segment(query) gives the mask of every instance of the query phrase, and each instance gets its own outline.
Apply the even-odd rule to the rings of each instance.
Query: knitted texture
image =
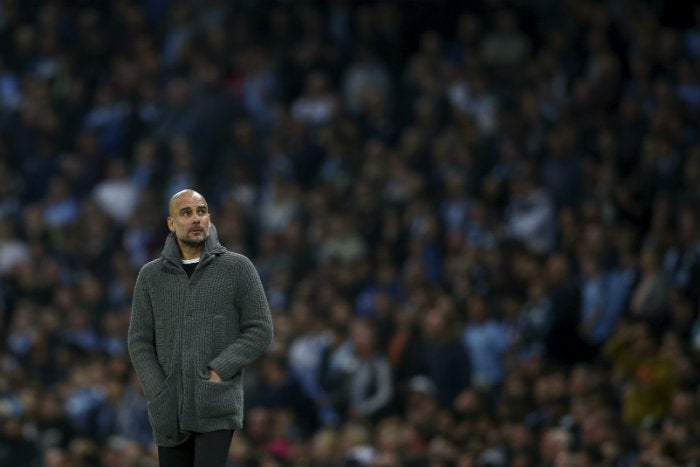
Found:
[[[199,264],[189,279],[181,264],[181,255],[173,234],[167,237],[162,257],[145,264],[139,273],[134,290],[128,340],[129,355],[148,401],[148,412],[156,443],[163,446],[175,446],[188,438],[188,433],[241,428],[243,421],[243,395],[242,370],[267,350],[273,338],[272,321],[264,290],[255,267],[247,257],[230,251],[220,245],[213,225]],[[217,371],[224,382],[219,383],[207,381],[210,369]]]

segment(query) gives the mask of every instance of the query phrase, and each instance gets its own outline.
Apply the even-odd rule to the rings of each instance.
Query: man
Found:
[[[272,340],[272,321],[264,290],[256,270],[248,257],[229,251],[219,243],[205,198],[195,191],[188,189],[176,193],[170,200],[167,222],[169,231],[161,257],[144,265],[139,274],[135,285],[128,339],[129,354],[147,399],[148,413],[157,445],[161,467],[221,467],[225,465],[234,430],[242,427],[243,411],[242,371],[244,367],[255,360],[266,351]]]

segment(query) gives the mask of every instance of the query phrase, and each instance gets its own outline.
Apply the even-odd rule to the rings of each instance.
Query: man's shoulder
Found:
[[[142,266],[140,271],[140,275],[147,275],[152,274],[159,270],[160,270],[162,264],[163,258],[159,257],[149,261]]]
[[[249,275],[257,272],[257,270],[251,259],[244,254],[230,251],[227,251],[217,256],[217,261],[219,265],[235,275],[243,274],[244,275]]]
[[[246,255],[228,250],[219,255],[218,256],[219,260],[231,264],[235,265],[246,264],[251,263],[251,261]]]

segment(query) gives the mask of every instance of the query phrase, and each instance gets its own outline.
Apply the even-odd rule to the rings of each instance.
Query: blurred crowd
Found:
[[[206,196],[222,244],[252,258],[265,285],[275,324],[275,341],[267,354],[246,371],[246,422],[233,438],[230,467],[683,467],[700,466],[700,132],[700,9],[691,2],[563,0],[406,1],[304,0],[0,0],[0,465],[18,467],[154,467],[157,459],[141,389],[125,352],[132,289],[139,267],[162,251],[167,201],[179,189],[194,188]]]

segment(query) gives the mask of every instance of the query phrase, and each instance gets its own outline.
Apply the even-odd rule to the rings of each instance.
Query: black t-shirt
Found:
[[[196,262],[187,263],[183,262],[182,265],[189,278],[192,274],[196,268],[198,264],[198,261]]]

